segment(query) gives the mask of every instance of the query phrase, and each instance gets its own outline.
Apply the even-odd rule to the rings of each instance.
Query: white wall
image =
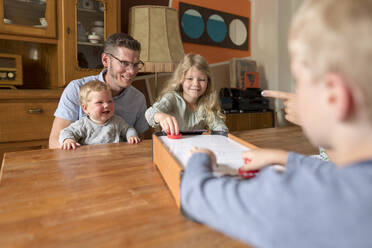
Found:
[[[294,84],[290,69],[290,61],[288,53],[287,44],[288,33],[292,16],[295,11],[302,2],[304,0],[251,0],[251,16],[252,20],[251,27],[251,49],[252,53],[250,58],[256,60],[259,67],[261,88],[286,91],[290,92],[294,91]],[[282,109],[282,101],[276,101],[271,104],[274,105],[276,110]]]

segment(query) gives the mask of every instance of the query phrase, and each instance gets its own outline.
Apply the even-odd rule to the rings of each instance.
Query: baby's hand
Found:
[[[63,142],[62,146],[61,144],[61,149],[64,150],[68,150],[73,149],[73,150],[81,146],[80,145],[80,144],[75,141],[76,140],[70,139],[65,139]]]
[[[127,142],[130,144],[138,144],[140,142],[140,138],[136,136],[131,136],[129,137]]]
[[[242,155],[243,159],[247,159],[251,161],[250,162],[244,165],[243,168],[245,170],[259,170],[269,165],[280,165],[284,166],[287,162],[288,156],[288,152],[284,151],[285,150],[269,149],[252,149],[250,150],[242,153]]]
[[[210,150],[209,149],[194,147],[189,151],[189,156],[190,156],[195,153],[204,153],[208,154],[211,158],[212,163],[212,167],[215,168],[217,167],[216,158],[215,154]]]

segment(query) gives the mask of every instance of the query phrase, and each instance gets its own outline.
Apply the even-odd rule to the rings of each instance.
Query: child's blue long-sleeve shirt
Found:
[[[206,154],[194,154],[189,161],[181,182],[181,206],[186,213],[197,220],[236,239],[258,247],[357,247],[372,247],[372,161],[363,161],[344,168],[340,168],[329,162],[293,153],[289,154],[286,172],[279,172],[271,167],[263,169],[256,178],[242,180],[230,177],[217,178],[212,175],[210,157]]]

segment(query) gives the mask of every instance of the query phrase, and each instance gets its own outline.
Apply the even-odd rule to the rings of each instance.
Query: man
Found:
[[[55,113],[55,117],[49,139],[49,148],[60,148],[58,140],[60,131],[85,115],[79,103],[79,95],[80,87],[86,83],[93,80],[98,80],[106,83],[110,86],[115,105],[115,114],[121,116],[127,123],[135,128],[138,133],[143,133],[148,129],[148,125],[144,115],[147,108],[145,97],[142,93],[131,85],[137,73],[144,65],[140,58],[140,54],[141,46],[139,42],[128,35],[123,33],[116,33],[111,35],[106,39],[102,56],[102,61],[104,68],[99,75],[90,76],[71,81],[65,89],[60,99],[59,104]]]

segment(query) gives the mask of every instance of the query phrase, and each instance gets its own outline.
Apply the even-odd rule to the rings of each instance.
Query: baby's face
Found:
[[[110,91],[100,91],[98,92],[91,92],[88,97],[88,101],[87,105],[84,109],[85,113],[89,116],[91,120],[99,124],[103,124],[104,123],[112,117],[114,113],[114,104],[112,96]]]

